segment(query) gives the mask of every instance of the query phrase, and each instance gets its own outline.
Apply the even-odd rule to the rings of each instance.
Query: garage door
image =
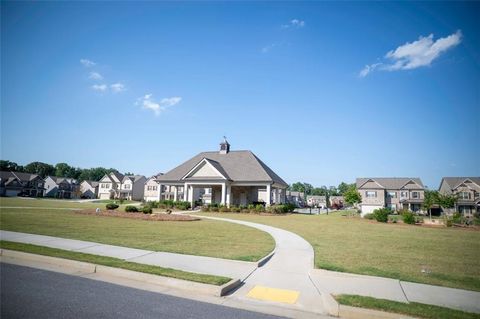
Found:
[[[17,190],[6,190],[5,196],[9,197],[13,197],[18,195],[19,191]]]
[[[381,208],[381,206],[375,205],[362,205],[361,208],[361,214],[362,218],[365,214],[371,213],[376,209]]]

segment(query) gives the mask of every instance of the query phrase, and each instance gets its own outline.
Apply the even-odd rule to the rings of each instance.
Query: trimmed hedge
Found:
[[[110,204],[106,204],[106,209],[109,210],[114,210],[118,208],[119,206],[119,205],[112,203],[108,203]]]
[[[135,206],[129,205],[125,207],[125,211],[128,212],[138,212],[138,208]]]

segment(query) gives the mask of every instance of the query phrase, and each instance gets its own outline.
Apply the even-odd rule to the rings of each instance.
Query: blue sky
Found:
[[[478,18],[480,3],[410,3],[236,2],[232,3],[128,2],[1,2],[1,157],[22,164],[37,160],[50,163],[65,162],[82,167],[105,166],[147,175],[167,171],[201,151],[217,149],[223,135],[227,136],[234,150],[250,149],[288,182],[303,181],[317,185],[335,185],[342,181],[353,182],[356,176],[419,176],[430,188],[437,188],[442,176],[480,176],[480,25]]]

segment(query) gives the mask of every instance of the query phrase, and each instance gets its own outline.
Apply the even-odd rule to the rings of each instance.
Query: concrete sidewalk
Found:
[[[446,307],[480,314],[480,292],[407,282],[387,278],[336,272],[318,269],[314,269],[314,254],[312,246],[298,235],[275,227],[238,220],[206,216],[194,215],[199,217],[231,222],[256,228],[270,233],[276,241],[276,248],[274,256],[264,267],[258,269],[245,281],[245,285],[234,294],[238,298],[245,298],[252,287],[256,285],[292,290],[299,292],[299,297],[295,304],[301,308],[316,312],[326,312],[332,314],[332,300],[327,296],[342,294],[354,294],[402,302],[415,302]]]
[[[31,244],[96,255],[111,257],[133,262],[186,271],[195,273],[221,276],[243,280],[251,274],[257,267],[257,263],[223,259],[217,258],[151,251],[103,244],[92,242],[39,235],[7,231],[0,230],[0,239],[8,241]]]

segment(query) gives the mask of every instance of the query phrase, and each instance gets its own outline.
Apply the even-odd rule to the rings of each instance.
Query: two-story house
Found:
[[[287,190],[286,193],[286,201],[289,203],[293,204],[298,207],[304,207],[305,205],[305,196],[304,192],[294,191]]]
[[[80,185],[80,194],[81,198],[86,199],[96,199],[98,196],[99,182],[87,180],[84,180]]]
[[[114,172],[105,175],[99,182],[98,195],[98,199],[114,199],[119,197],[117,191],[119,190],[124,177],[124,175],[118,172]]]
[[[480,177],[443,177],[439,187],[439,193],[447,195],[455,195],[457,199],[455,210],[464,215],[471,215],[477,212],[480,212]]]
[[[44,181],[45,183],[45,188],[44,197],[52,197],[56,198],[69,199],[80,198],[80,185],[76,180],[72,178],[68,178],[51,176],[47,176]]]
[[[42,197],[44,192],[44,180],[38,175],[34,174],[17,172],[7,171],[0,171],[0,196],[21,196],[38,197]]]
[[[344,197],[342,196],[329,196],[329,203],[330,207],[338,209],[343,208],[345,205]]]
[[[311,207],[326,208],[327,206],[326,196],[314,195],[307,195],[306,199],[307,205]]]
[[[146,177],[142,175],[130,175],[128,176],[124,176],[119,187],[116,192],[115,198],[131,200],[137,200],[139,201],[144,199],[144,190],[146,181]]]
[[[362,201],[360,205],[361,209],[361,216],[373,212],[375,209],[387,207],[395,211],[406,209],[415,212],[421,212],[424,198],[424,186],[420,178],[357,178],[356,183],[357,189],[362,197]]]

